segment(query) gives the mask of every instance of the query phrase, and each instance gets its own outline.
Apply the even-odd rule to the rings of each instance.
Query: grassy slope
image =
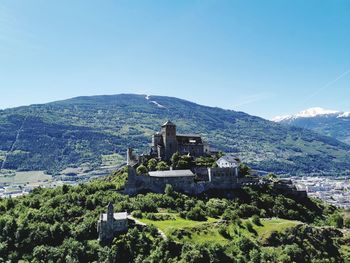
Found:
[[[228,244],[230,241],[219,233],[219,225],[218,223],[219,219],[210,218],[206,221],[203,222],[190,220],[181,218],[176,214],[172,214],[176,218],[173,220],[155,221],[144,218],[139,220],[142,222],[151,225],[153,225],[162,231],[168,236],[174,238],[173,234],[174,230],[186,230],[191,232],[191,236],[185,236],[181,239],[175,238],[176,240],[184,242],[191,241],[199,244],[208,243]],[[301,222],[297,221],[276,218],[272,219],[261,219],[261,225],[259,226],[253,224],[253,227],[257,234],[253,234],[246,229],[231,224],[229,228],[232,233],[235,231],[250,238],[257,239],[260,241],[264,241],[270,236],[272,232],[282,232],[287,229],[301,224]],[[247,219],[242,222],[251,221]]]

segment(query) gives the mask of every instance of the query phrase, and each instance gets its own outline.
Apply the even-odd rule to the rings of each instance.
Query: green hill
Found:
[[[350,254],[348,249],[350,241],[346,227],[350,226],[350,220],[342,215],[342,211],[319,201],[306,198],[300,199],[286,194],[270,187],[244,188],[227,194],[234,194],[235,199],[221,198],[213,196],[192,197],[168,190],[166,194],[147,193],[132,197],[116,192],[125,183],[126,171],[121,171],[111,176],[76,186],[66,185],[54,188],[36,188],[31,194],[17,198],[0,199],[0,262],[100,262],[147,263],[158,262],[162,263],[189,262],[240,262],[244,263],[259,262],[298,262],[302,263],[323,262],[348,262]],[[130,219],[128,232],[117,235],[111,244],[102,245],[98,242],[97,223],[101,212],[105,212],[108,202],[113,203],[116,212],[127,211],[148,225],[137,227]],[[158,235],[160,229],[166,236]]]
[[[133,147],[139,152],[147,151],[151,136],[163,122],[170,119],[177,124],[180,133],[200,133],[213,146],[221,151],[237,153],[247,163],[255,169],[284,174],[316,173],[339,174],[350,170],[350,146],[328,137],[319,135],[311,131],[293,127],[288,127],[240,112],[204,106],[180,99],[168,97],[121,94],[122,95],[106,96],[80,97],[41,105],[33,105],[0,111],[0,162],[4,163],[2,168],[25,170],[45,170],[55,173],[67,166],[73,166],[88,162],[96,166],[101,165],[103,157],[114,153],[124,156],[127,147]]]

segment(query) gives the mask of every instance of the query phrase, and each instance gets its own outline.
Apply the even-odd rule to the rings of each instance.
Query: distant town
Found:
[[[0,198],[11,198],[20,196],[28,194],[34,189],[38,187],[47,188],[51,188],[59,186],[64,184],[75,185],[87,182],[91,180],[109,175],[114,171],[117,170],[125,164],[120,164],[122,165],[114,166],[102,167],[94,169],[88,170],[83,167],[73,168],[68,168],[62,171],[59,175],[55,176],[50,175],[46,174],[42,171],[26,171],[20,172],[12,171],[8,171],[0,173]]]
[[[350,209],[350,176],[344,177],[325,177],[292,177],[291,179],[298,189],[306,191],[309,197],[313,197],[318,198],[338,207],[341,207],[346,209]]]

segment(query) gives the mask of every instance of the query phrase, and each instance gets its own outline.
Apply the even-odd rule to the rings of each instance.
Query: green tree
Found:
[[[162,161],[158,163],[156,167],[156,168],[158,171],[162,171],[169,170],[169,167],[166,162]]]
[[[344,220],[344,225],[346,228],[350,228],[350,217],[346,217]]]
[[[328,223],[333,226],[337,228],[343,228],[344,224],[344,220],[342,216],[338,213],[334,213],[336,214],[332,214],[328,219]]]
[[[245,164],[241,163],[239,166],[239,174],[242,176],[246,176],[250,174],[251,168]]]
[[[136,170],[136,171],[138,175],[146,174],[148,172],[147,167],[142,164],[138,166]]]
[[[175,192],[174,191],[173,186],[169,184],[167,184],[165,188],[165,194],[168,196],[173,197]]]
[[[158,163],[156,159],[155,158],[151,158],[147,163],[148,172],[149,171],[155,171],[157,166],[157,162]]]
[[[254,215],[252,218],[252,222],[256,225],[259,226],[263,225],[261,223],[260,217],[258,215]]]
[[[173,167],[176,168],[178,165],[178,161],[179,161],[181,156],[179,152],[177,152],[173,154],[171,158],[171,162]]]

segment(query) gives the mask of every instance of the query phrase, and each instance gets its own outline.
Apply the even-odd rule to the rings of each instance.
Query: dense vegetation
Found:
[[[350,170],[350,146],[331,138],[318,135],[310,131],[292,127],[287,127],[256,117],[244,113],[203,106],[175,98],[153,96],[148,100],[142,95],[118,95],[112,96],[81,97],[63,101],[41,105],[34,105],[0,111],[0,163],[7,157],[4,168],[26,170],[46,170],[52,173],[56,173],[65,167],[77,165],[88,162],[94,165],[100,165],[103,161],[104,156],[116,153],[124,156],[127,147],[133,147],[139,152],[148,151],[148,145],[151,134],[158,130],[160,125],[168,119],[177,124],[179,133],[200,133],[208,140],[211,145],[224,152],[233,152],[240,155],[241,159],[253,168],[278,173],[319,173],[338,174]],[[158,107],[153,100],[165,107]]]
[[[123,195],[117,191],[123,187],[126,177],[126,171],[120,171],[113,176],[74,187],[66,185],[52,189],[35,189],[30,195],[14,199],[0,200],[0,261],[16,262],[20,259],[29,262],[204,262],[346,262],[347,254],[344,248],[350,243],[339,229],[322,226],[329,225],[342,227],[344,223],[342,215],[335,208],[314,200],[299,200],[267,187],[253,189],[247,188],[229,194],[232,198],[226,198],[224,192],[220,198],[218,193],[196,197],[192,197],[174,192],[171,186],[167,186],[164,194],[150,193],[133,197]],[[128,232],[117,236],[109,246],[102,246],[98,243],[96,226],[99,214],[104,211],[108,202],[114,203],[117,211],[126,211],[141,219],[155,224],[172,220],[178,228],[170,229],[165,240],[158,233],[152,223],[145,227],[134,227],[131,223]]]

